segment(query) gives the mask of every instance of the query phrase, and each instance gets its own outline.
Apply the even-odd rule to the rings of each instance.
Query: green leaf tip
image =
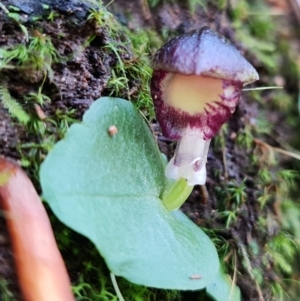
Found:
[[[87,237],[94,243],[106,262],[111,272],[137,284],[164,289],[197,290],[203,288],[213,281],[219,269],[219,259],[214,245],[206,234],[180,211],[169,211],[163,204],[159,197],[165,189],[164,163],[149,129],[138,112],[130,102],[117,98],[104,97],[97,100],[84,115],[82,124],[73,124],[65,138],[56,144],[41,166],[40,177],[44,197],[58,218],[72,229]],[[109,130],[112,125],[118,130],[113,136]],[[201,275],[196,279],[191,275]]]
[[[229,276],[224,273],[221,268],[213,281],[208,285],[206,289],[206,293],[214,299],[212,300],[219,301],[241,301],[241,293],[239,287],[234,283],[232,281]]]

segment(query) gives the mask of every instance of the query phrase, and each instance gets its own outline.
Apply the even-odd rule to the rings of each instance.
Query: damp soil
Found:
[[[30,36],[46,35],[50,37],[60,59],[51,63],[53,74],[47,77],[43,86],[43,94],[50,98],[52,102],[46,102],[42,105],[34,105],[29,101],[25,101],[23,96],[36,91],[41,84],[44,77],[36,70],[26,69],[26,73],[12,69],[3,69],[0,73],[0,84],[6,87],[14,98],[37,120],[44,120],[48,132],[58,140],[62,138],[59,129],[46,120],[56,115],[59,110],[62,115],[74,110],[73,118],[79,120],[94,100],[111,93],[108,83],[112,70],[118,60],[114,52],[104,47],[112,38],[107,27],[102,28],[93,21],[87,20],[89,10],[96,5],[88,2],[74,1],[42,1],[49,6],[46,10],[36,1],[1,1],[8,8],[10,4],[17,8],[23,25],[27,28]],[[221,146],[214,140],[209,152],[207,165],[208,179],[206,186],[196,187],[188,201],[181,208],[197,225],[210,229],[223,229],[218,232],[235,249],[240,251],[254,241],[258,246],[259,252],[263,252],[263,246],[272,234],[258,229],[257,224],[260,216],[267,213],[260,212],[256,201],[259,191],[254,179],[257,173],[257,168],[250,160],[250,153],[244,149],[237,147],[235,141],[238,133],[257,112],[256,108],[247,97],[243,96],[237,109],[228,124],[228,131],[223,133],[225,144]],[[192,15],[185,5],[163,3],[151,9],[141,1],[126,1],[116,0],[109,8],[121,23],[132,29],[139,27],[155,29],[160,35],[164,29],[179,34],[207,25],[215,29],[235,43],[238,48],[251,60],[256,61],[236,40],[235,34],[225,13],[211,7],[205,12],[200,9]],[[10,115],[0,101],[0,154],[20,162],[23,152],[34,151],[30,148],[20,149],[21,145],[33,145],[41,142],[41,137],[29,133],[26,128]],[[247,201],[241,206],[238,219],[233,227],[224,228],[224,220],[218,212],[218,199],[227,186],[228,181],[245,184]],[[16,277],[12,253],[4,219],[0,216],[0,283],[7,282],[7,287],[12,295],[10,300],[21,300]],[[24,34],[17,23],[6,15],[0,8],[0,48],[10,48],[21,43],[26,43]],[[237,277],[237,283],[241,290],[244,301],[258,301],[259,297],[254,283],[243,264],[238,263],[237,269],[243,273],[244,277]],[[163,137],[158,124],[152,119],[152,125],[161,150],[169,158],[173,155],[175,144]],[[263,278],[267,281],[274,281],[277,277],[270,262],[264,271]],[[29,167],[25,168],[39,192],[40,190],[36,173]],[[262,261],[262,256],[252,257],[252,267],[266,266]],[[76,276],[76,268],[67,262],[71,278]],[[128,61],[133,55],[129,48],[121,53]],[[47,20],[50,10],[56,13],[55,21]],[[42,160],[46,153],[36,153],[37,159]],[[129,83],[133,88],[135,83]]]

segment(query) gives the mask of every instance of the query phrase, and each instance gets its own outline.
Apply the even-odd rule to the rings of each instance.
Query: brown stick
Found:
[[[12,244],[19,282],[25,301],[75,301],[71,291],[71,285],[64,262],[58,249],[48,217],[40,199],[27,175],[16,165],[0,157],[0,207],[4,212]]]

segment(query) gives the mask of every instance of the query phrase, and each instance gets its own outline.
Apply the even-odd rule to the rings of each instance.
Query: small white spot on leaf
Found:
[[[113,136],[117,134],[118,132],[118,130],[116,126],[115,125],[111,125],[108,129],[108,132],[110,136]]]
[[[202,277],[201,276],[197,274],[194,274],[190,276],[190,279],[194,280],[198,279],[202,279]]]

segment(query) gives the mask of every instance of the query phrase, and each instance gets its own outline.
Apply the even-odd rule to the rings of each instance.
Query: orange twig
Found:
[[[71,291],[71,284],[62,258],[57,246],[47,214],[31,182],[25,173],[15,164],[10,162],[4,158],[0,158],[0,178],[2,179],[0,183],[0,207],[4,212],[11,241],[20,285],[25,301],[75,301]]]

